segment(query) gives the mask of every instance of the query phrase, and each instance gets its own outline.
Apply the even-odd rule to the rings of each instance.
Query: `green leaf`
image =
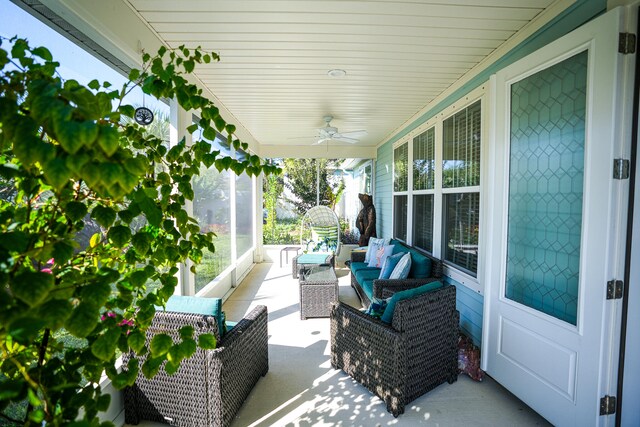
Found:
[[[116,247],[123,247],[130,241],[131,237],[131,231],[129,227],[120,225],[121,226],[114,226],[108,231],[107,236],[109,240],[111,240]]]
[[[11,290],[14,296],[31,306],[34,306],[45,300],[54,284],[54,278],[52,274],[28,271],[24,271],[17,274],[10,283]]]
[[[147,197],[143,197],[139,202],[140,208],[144,212],[147,219],[149,223],[153,226],[160,226],[163,217],[161,209],[156,205],[155,201]]]
[[[193,124],[191,125],[186,128],[187,132],[191,134],[197,131],[199,126],[197,125],[199,124]]]
[[[151,247],[152,239],[151,235],[146,232],[142,231],[135,234],[132,238],[132,244],[135,249],[139,254],[143,256],[147,254]]]
[[[46,48],[41,46],[41,47],[34,48],[32,51],[32,54],[41,58],[45,60],[46,61],[52,61],[53,59],[51,52]]]
[[[235,125],[231,124],[227,124],[225,128],[228,134],[232,134],[235,133],[236,129]]]
[[[179,345],[182,357],[184,358],[188,358],[190,357],[196,352],[197,348],[196,341],[192,339],[184,339]]]
[[[135,110],[133,106],[129,105],[121,105],[118,109],[119,112],[128,117],[133,118],[135,114]],[[133,69],[132,72],[134,71]],[[137,71],[139,70],[134,70]]]
[[[93,210],[91,216],[94,219],[98,222],[98,224],[105,228],[111,227],[116,218],[116,211],[109,207],[98,205]]]
[[[26,386],[26,382],[23,380],[4,379],[1,383],[0,392],[0,401],[8,401],[17,398],[22,395]]]
[[[102,149],[107,156],[111,156],[118,150],[119,146],[119,136],[118,132],[116,128],[111,126],[101,126],[97,140],[98,144]]]
[[[66,206],[64,211],[67,217],[71,219],[72,221],[76,221],[84,218],[88,211],[87,206],[83,203],[75,201],[70,201]]]
[[[43,171],[46,179],[48,183],[56,189],[60,191],[69,180],[71,176],[71,172],[68,168],[64,159],[60,158],[54,158],[46,162],[43,166]]]
[[[92,236],[89,243],[91,248],[94,248],[101,242],[102,238],[102,233],[96,233],[92,235]]]
[[[150,350],[153,357],[157,357],[165,355],[173,345],[173,342],[170,336],[166,334],[156,334],[152,339],[150,343]]]
[[[218,115],[219,116],[214,117],[213,119],[216,129],[220,132],[222,132],[225,128],[226,123],[222,117]]]
[[[200,334],[198,338],[198,346],[204,349],[215,349],[217,344],[217,340],[213,334],[205,333],[207,334]]]
[[[98,135],[99,129],[96,123],[89,121],[78,122],[76,121],[63,121],[58,119],[53,122],[57,138],[64,150],[70,154],[74,154],[84,146],[90,146],[95,140]]]
[[[140,76],[140,70],[133,68],[135,69],[131,69],[131,70],[128,77],[130,81],[134,81],[138,79]]]
[[[164,357],[150,357],[142,364],[142,372],[146,378],[151,378],[157,374],[160,368],[162,363],[165,359]]]
[[[96,90],[100,89],[100,83],[98,82],[99,81],[95,79],[91,81],[86,85],[90,88],[94,90]]]
[[[66,241],[60,241],[53,244],[53,251],[52,255],[58,264],[63,264],[70,260],[74,253],[74,245]]]
[[[40,306],[37,313],[40,319],[44,321],[49,329],[59,329],[70,316],[73,308],[70,302],[66,300],[51,300]]]
[[[111,295],[112,290],[110,284],[112,281],[108,275],[104,278],[105,282],[96,283],[84,286],[80,290],[80,295],[83,302],[90,304],[95,307],[102,307],[106,302]]]
[[[194,333],[194,327],[190,325],[186,325],[186,326],[181,327],[179,331],[180,337],[183,340],[188,338],[192,338]]]
[[[9,324],[8,333],[16,342],[26,345],[31,345],[45,325],[45,323],[42,319],[30,317],[21,317],[14,320]]]
[[[145,345],[145,337],[143,333],[138,330],[134,330],[128,335],[127,340],[128,344],[132,350],[138,353],[142,352]]]
[[[111,395],[109,394],[101,394],[96,403],[96,409],[103,412],[108,410],[111,400]]]
[[[104,361],[109,361],[114,357],[117,346],[118,340],[120,336],[120,332],[119,328],[113,328],[106,331],[93,342],[91,346],[91,351],[94,356]]]
[[[82,338],[86,337],[91,333],[98,323],[99,315],[99,308],[92,304],[82,301],[73,311],[70,317],[65,323],[65,327],[69,332],[75,336]]]

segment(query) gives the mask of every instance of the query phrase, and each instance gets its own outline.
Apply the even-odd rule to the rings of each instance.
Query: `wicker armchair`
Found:
[[[268,356],[267,307],[257,306],[219,341],[216,350],[198,349],[190,359],[183,361],[177,373],[169,377],[162,368],[154,378],[148,379],[140,374],[134,386],[124,390],[125,418],[126,424],[138,424],[142,419],[180,426],[228,426],[260,377],[268,372]],[[147,345],[154,333],[167,332],[176,339],[180,326],[191,325],[196,328],[196,334],[208,332],[219,336],[215,317],[192,314],[158,311],[147,334]]]
[[[399,301],[395,308],[391,325],[387,324],[343,303],[335,303],[331,310],[331,363],[334,368],[341,369],[384,401],[388,411],[396,417],[404,412],[405,405],[446,381],[452,383],[456,381],[458,373],[457,358],[457,345],[459,321],[459,313],[456,309],[456,287],[447,285],[441,288],[413,298]]]

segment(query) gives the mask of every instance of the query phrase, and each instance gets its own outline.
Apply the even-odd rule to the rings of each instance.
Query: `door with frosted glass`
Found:
[[[627,102],[620,82],[628,59],[617,53],[618,28],[622,18],[621,10],[614,10],[499,72],[493,81],[495,90],[495,143],[490,158],[489,247],[486,283],[483,350],[483,365],[489,374],[555,425],[607,425],[613,418],[599,415],[600,396],[615,394],[614,368],[616,347],[610,334],[617,324],[619,303],[605,300],[606,282],[622,274],[622,229],[620,220],[625,213],[624,196],[628,184],[612,178],[612,161],[625,153],[623,138],[615,138],[622,126],[619,118]]]

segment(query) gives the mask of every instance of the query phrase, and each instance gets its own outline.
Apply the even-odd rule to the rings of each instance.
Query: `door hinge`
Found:
[[[607,300],[614,299],[621,299],[623,295],[623,280],[611,280],[607,282],[607,287],[606,298]]]
[[[629,173],[630,163],[628,159],[614,159],[614,165],[613,178],[621,180],[629,178]]]
[[[600,399],[600,416],[615,414],[616,412],[616,396],[611,396],[606,395]]]
[[[619,53],[626,54],[631,54],[635,53],[636,49],[636,35],[632,33],[619,33]]]

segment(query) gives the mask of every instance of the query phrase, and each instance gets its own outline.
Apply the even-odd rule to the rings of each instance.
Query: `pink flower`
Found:
[[[49,274],[52,274],[52,269],[51,269],[55,263],[55,259],[53,258],[49,259],[46,264],[49,265],[49,266],[40,270],[41,272]]]
[[[120,326],[134,326],[134,324],[133,320],[128,319],[124,319],[117,325]]]

